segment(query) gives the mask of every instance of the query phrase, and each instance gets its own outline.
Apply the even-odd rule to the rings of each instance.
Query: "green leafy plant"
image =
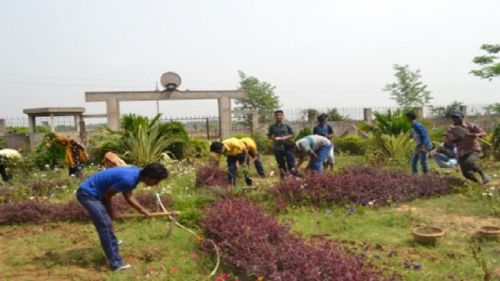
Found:
[[[299,131],[299,133],[295,136],[295,140],[298,140],[306,136],[312,135],[312,130],[308,127],[306,127]]]
[[[410,70],[408,65],[401,65],[395,64],[393,67],[395,71],[395,77],[397,81],[392,83],[386,84],[384,91],[390,92],[391,98],[395,100],[398,105],[407,109],[414,107],[422,107],[432,99],[430,91],[427,90],[427,85],[420,81],[421,77],[419,70],[413,71]]]
[[[363,139],[360,137],[356,135],[345,135],[347,136],[334,137],[333,141],[334,143],[335,151],[338,152],[347,153],[353,155],[361,155],[365,152],[367,144],[367,140]]]
[[[402,133],[405,133],[411,130],[411,124],[407,121],[406,114],[406,110],[397,109],[393,111],[389,109],[386,113],[378,112],[374,112],[374,119],[372,124],[364,123],[361,124],[360,129],[365,132],[371,133],[376,135],[380,135],[384,134],[389,135],[398,135]]]
[[[327,109],[327,111],[326,113],[328,117],[327,118],[328,121],[345,121],[351,119],[347,116],[341,115],[336,108],[331,108],[333,109]]]
[[[496,56],[500,51],[500,44],[482,44],[481,49],[485,51],[489,54],[487,55],[478,56],[474,57],[473,62],[481,66],[481,68],[476,70],[472,70],[470,73],[481,78],[491,80],[495,77],[500,76],[500,63],[498,60],[498,56]]]
[[[369,144],[366,155],[368,161],[374,165],[398,165],[403,166],[407,164],[414,149],[415,143],[410,132],[402,133],[398,135],[388,135],[384,134],[380,135],[374,135]]]

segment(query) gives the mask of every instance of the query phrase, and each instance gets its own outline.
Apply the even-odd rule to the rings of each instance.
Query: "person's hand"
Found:
[[[283,140],[283,138],[279,136],[274,138],[275,141],[279,141]]]

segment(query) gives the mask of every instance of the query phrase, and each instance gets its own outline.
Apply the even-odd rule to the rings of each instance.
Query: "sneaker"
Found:
[[[118,240],[117,243],[117,245],[119,245],[123,244],[123,241],[122,240]]]
[[[130,264],[127,264],[123,265],[113,270],[116,271],[121,271],[126,270],[131,268],[131,265]]]

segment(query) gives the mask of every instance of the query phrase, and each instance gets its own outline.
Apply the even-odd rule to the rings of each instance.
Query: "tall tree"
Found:
[[[259,115],[259,123],[267,123],[273,120],[273,111],[279,107],[279,97],[274,93],[275,87],[269,83],[264,81],[259,81],[256,77],[248,76],[243,72],[239,70],[240,84],[240,90],[247,92],[247,97],[236,101],[237,109],[242,110],[257,111]],[[250,119],[246,120],[250,123]]]
[[[412,71],[410,70],[408,65],[403,66],[396,64],[393,67],[395,71],[395,76],[397,81],[386,85],[383,90],[391,93],[391,99],[395,100],[399,106],[407,109],[415,107],[422,107],[432,99],[430,91],[427,90],[427,85],[420,81],[421,77],[420,70]]]
[[[500,62],[499,58],[496,54],[500,53],[500,44],[493,45],[491,44],[482,44],[481,49],[487,52],[487,55],[478,56],[474,57],[473,62],[481,66],[481,68],[476,70],[472,70],[470,73],[484,79],[489,79],[490,81],[495,77],[500,77]]]

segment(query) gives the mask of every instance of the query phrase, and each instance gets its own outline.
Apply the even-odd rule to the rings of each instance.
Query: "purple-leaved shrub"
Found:
[[[242,280],[258,280],[261,276],[263,280],[310,281],[314,280],[341,280],[346,281],[393,280],[397,277],[385,275],[379,268],[367,261],[366,257],[349,251],[339,244],[322,238],[318,238],[306,242],[290,233],[288,226],[280,225],[274,218],[255,206],[245,199],[237,198],[218,201],[208,208],[204,218],[201,222],[201,226],[206,236],[214,241],[220,247],[223,262],[232,268]],[[211,247],[207,244],[203,244],[203,248],[210,252]]]
[[[421,176],[414,176],[406,172],[385,170],[369,167],[352,167],[343,171],[338,175],[316,174],[309,174],[303,179],[290,178],[277,184],[274,193],[278,203],[278,207],[285,207],[290,204],[308,204],[320,207],[332,204],[359,204],[363,205],[370,204],[381,206],[394,202],[406,202],[418,198],[427,198],[452,193],[453,187],[463,185],[463,180],[453,177],[444,177],[431,175]]]
[[[195,187],[201,187],[214,186],[227,187],[231,185],[228,179],[227,173],[218,167],[214,165],[208,165],[200,167],[196,170],[196,176]],[[214,175],[210,180],[210,177],[212,174]]]

